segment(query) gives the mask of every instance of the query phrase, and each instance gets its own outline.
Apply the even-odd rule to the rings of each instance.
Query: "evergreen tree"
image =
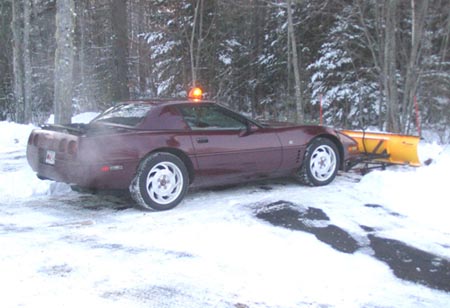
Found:
[[[448,130],[450,119],[450,55],[449,48],[450,26],[450,2],[441,0],[407,1],[390,0],[348,1],[339,0],[317,1],[177,0],[87,0],[73,1],[74,25],[68,24],[72,29],[73,72],[60,70],[62,36],[57,36],[56,5],[66,0],[10,0],[0,2],[0,65],[0,119],[11,119],[21,122],[41,122],[46,120],[62,96],[69,97],[70,102],[56,113],[69,112],[98,111],[111,105],[113,101],[131,98],[184,96],[193,84],[203,87],[207,98],[214,99],[255,117],[295,121],[296,108],[295,97],[302,97],[301,110],[306,122],[317,122],[320,97],[324,106],[326,124],[349,128],[376,126],[380,129],[416,133],[416,105],[424,123],[442,131]],[[291,26],[287,12],[287,2],[292,2]],[[71,87],[74,92],[62,95],[56,91]],[[298,62],[293,65],[295,48]]]

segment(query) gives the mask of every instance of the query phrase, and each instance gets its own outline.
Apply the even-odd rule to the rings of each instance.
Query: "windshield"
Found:
[[[136,126],[145,118],[147,114],[151,109],[152,105],[148,104],[137,103],[133,104],[122,104],[109,109],[104,112],[92,121],[91,123],[97,123],[99,122],[104,123],[108,123],[124,125],[129,126]]]

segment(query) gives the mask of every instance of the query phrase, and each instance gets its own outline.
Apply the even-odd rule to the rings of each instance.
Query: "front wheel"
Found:
[[[333,181],[337,174],[340,162],[339,153],[335,144],[331,140],[324,138],[316,138],[307,147],[302,165],[296,175],[297,179],[304,184],[312,186],[321,186],[326,185]]]
[[[183,162],[175,155],[168,153],[155,153],[144,159],[141,163],[135,177],[130,185],[130,192],[132,197],[140,208],[150,210],[167,210],[171,209],[180,203],[186,193],[189,183],[188,172]]]

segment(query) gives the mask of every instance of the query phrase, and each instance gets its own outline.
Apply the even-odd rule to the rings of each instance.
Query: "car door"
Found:
[[[180,110],[191,130],[191,136],[195,151],[198,167],[196,171],[196,179],[205,182],[209,185],[213,185],[245,180],[268,176],[279,168],[282,158],[281,142],[275,133],[250,123],[247,119],[227,109],[215,104],[205,104],[199,103],[180,106]]]

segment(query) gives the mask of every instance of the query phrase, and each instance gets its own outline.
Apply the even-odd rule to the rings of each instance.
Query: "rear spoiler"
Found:
[[[53,124],[49,124],[41,125],[40,127],[41,129],[54,131],[72,134],[79,135],[86,133],[88,126],[88,124],[80,123],[76,123],[72,124],[61,125]]]

